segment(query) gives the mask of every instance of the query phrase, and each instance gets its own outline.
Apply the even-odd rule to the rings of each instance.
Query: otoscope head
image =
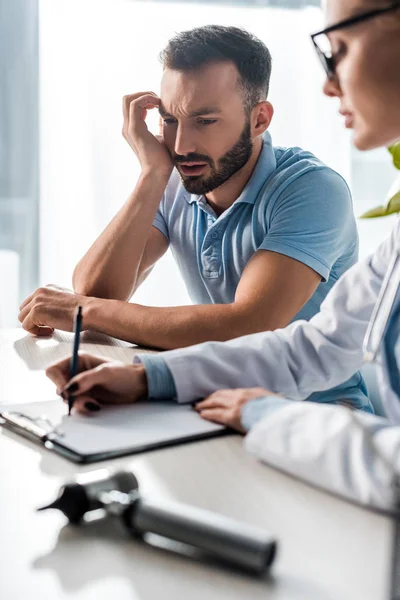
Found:
[[[50,504],[38,509],[39,511],[53,508],[61,510],[72,524],[78,524],[87,512],[102,508],[102,503],[100,499],[101,494],[105,492],[117,491],[125,493],[128,493],[139,488],[138,482],[135,476],[130,471],[109,472],[106,468],[92,472],[78,475],[73,482],[67,484],[62,487],[56,500]]]
[[[72,524],[78,524],[81,520],[86,512],[90,511],[89,500],[82,485],[75,483],[71,483],[62,487],[56,500],[48,505],[39,508],[36,510],[41,511],[53,508],[61,510]]]

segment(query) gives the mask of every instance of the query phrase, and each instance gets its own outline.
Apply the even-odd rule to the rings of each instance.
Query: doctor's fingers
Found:
[[[101,411],[101,405],[95,397],[91,395],[84,395],[74,398],[73,406],[72,409],[74,413],[85,415],[89,415]],[[67,395],[64,399],[64,403],[68,405]]]
[[[122,403],[130,401],[125,397],[124,392],[120,393],[120,382],[119,380],[121,365],[115,362],[107,362],[99,365],[94,368],[84,371],[72,378],[65,387],[63,391],[66,394],[72,393],[73,395],[92,394],[93,388],[104,388],[108,393],[103,395],[105,401],[112,403]],[[132,401],[134,399],[132,394]]]
[[[90,390],[80,395],[72,394],[73,398],[73,407],[75,412],[82,414],[86,414],[99,411],[101,409],[102,405],[115,403],[115,397],[111,392],[100,386],[93,386]],[[69,393],[63,391],[62,397],[65,404],[68,404]]]
[[[207,409],[200,412],[200,415],[203,419],[227,426],[239,432],[240,433],[245,434],[245,430],[242,425],[241,418],[240,408],[236,407],[237,408],[223,408]]]
[[[197,403],[194,408],[199,411],[200,410],[222,407],[228,408],[232,406],[235,402],[239,396],[239,390],[220,390],[212,394],[207,398]]]
[[[45,372],[47,377],[56,385],[57,390],[57,394],[61,394],[61,393],[65,386],[68,382],[69,378],[70,358],[66,358],[48,367]]]
[[[230,425],[231,410],[227,408],[211,408],[200,411],[200,415],[203,419],[217,423],[226,425]]]
[[[46,370],[46,375],[56,386],[58,394],[61,394],[63,390],[70,380],[70,373],[71,357],[68,357],[51,365]],[[78,354],[78,373],[94,368],[107,361],[108,360],[98,356],[88,354],[83,352]]]

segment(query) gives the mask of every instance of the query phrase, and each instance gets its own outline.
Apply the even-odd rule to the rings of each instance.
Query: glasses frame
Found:
[[[317,36],[326,35],[335,31],[345,29],[374,18],[394,11],[400,9],[400,3],[398,0],[385,7],[372,10],[355,16],[332,25],[311,35],[311,39],[318,56],[328,78],[331,79],[335,77],[336,69],[335,60],[333,56],[329,56],[321,49],[316,40]]]

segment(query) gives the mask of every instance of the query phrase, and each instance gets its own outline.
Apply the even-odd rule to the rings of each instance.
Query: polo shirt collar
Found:
[[[239,196],[235,202],[254,204],[257,197],[262,187],[271,174],[276,170],[276,160],[274,150],[272,146],[272,139],[270,134],[267,130],[263,135],[263,146],[260,155],[250,178]],[[185,191],[184,196],[186,201],[190,204],[195,202],[199,203],[204,197],[203,195],[199,195],[191,194]]]

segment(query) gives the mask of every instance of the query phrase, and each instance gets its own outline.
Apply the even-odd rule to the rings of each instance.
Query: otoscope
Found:
[[[212,512],[173,501],[154,501],[142,496],[139,491],[139,484],[134,474],[128,471],[111,472],[105,469],[78,475],[72,482],[64,485],[60,490],[58,498],[52,503],[38,509],[39,511],[54,508],[61,510],[72,524],[80,524],[85,514],[98,509],[103,509],[107,516],[119,517],[129,532],[135,536],[143,537],[147,533],[153,533],[194,547],[225,562],[229,562],[245,570],[261,573],[271,566],[276,553],[277,542],[267,531]]]

